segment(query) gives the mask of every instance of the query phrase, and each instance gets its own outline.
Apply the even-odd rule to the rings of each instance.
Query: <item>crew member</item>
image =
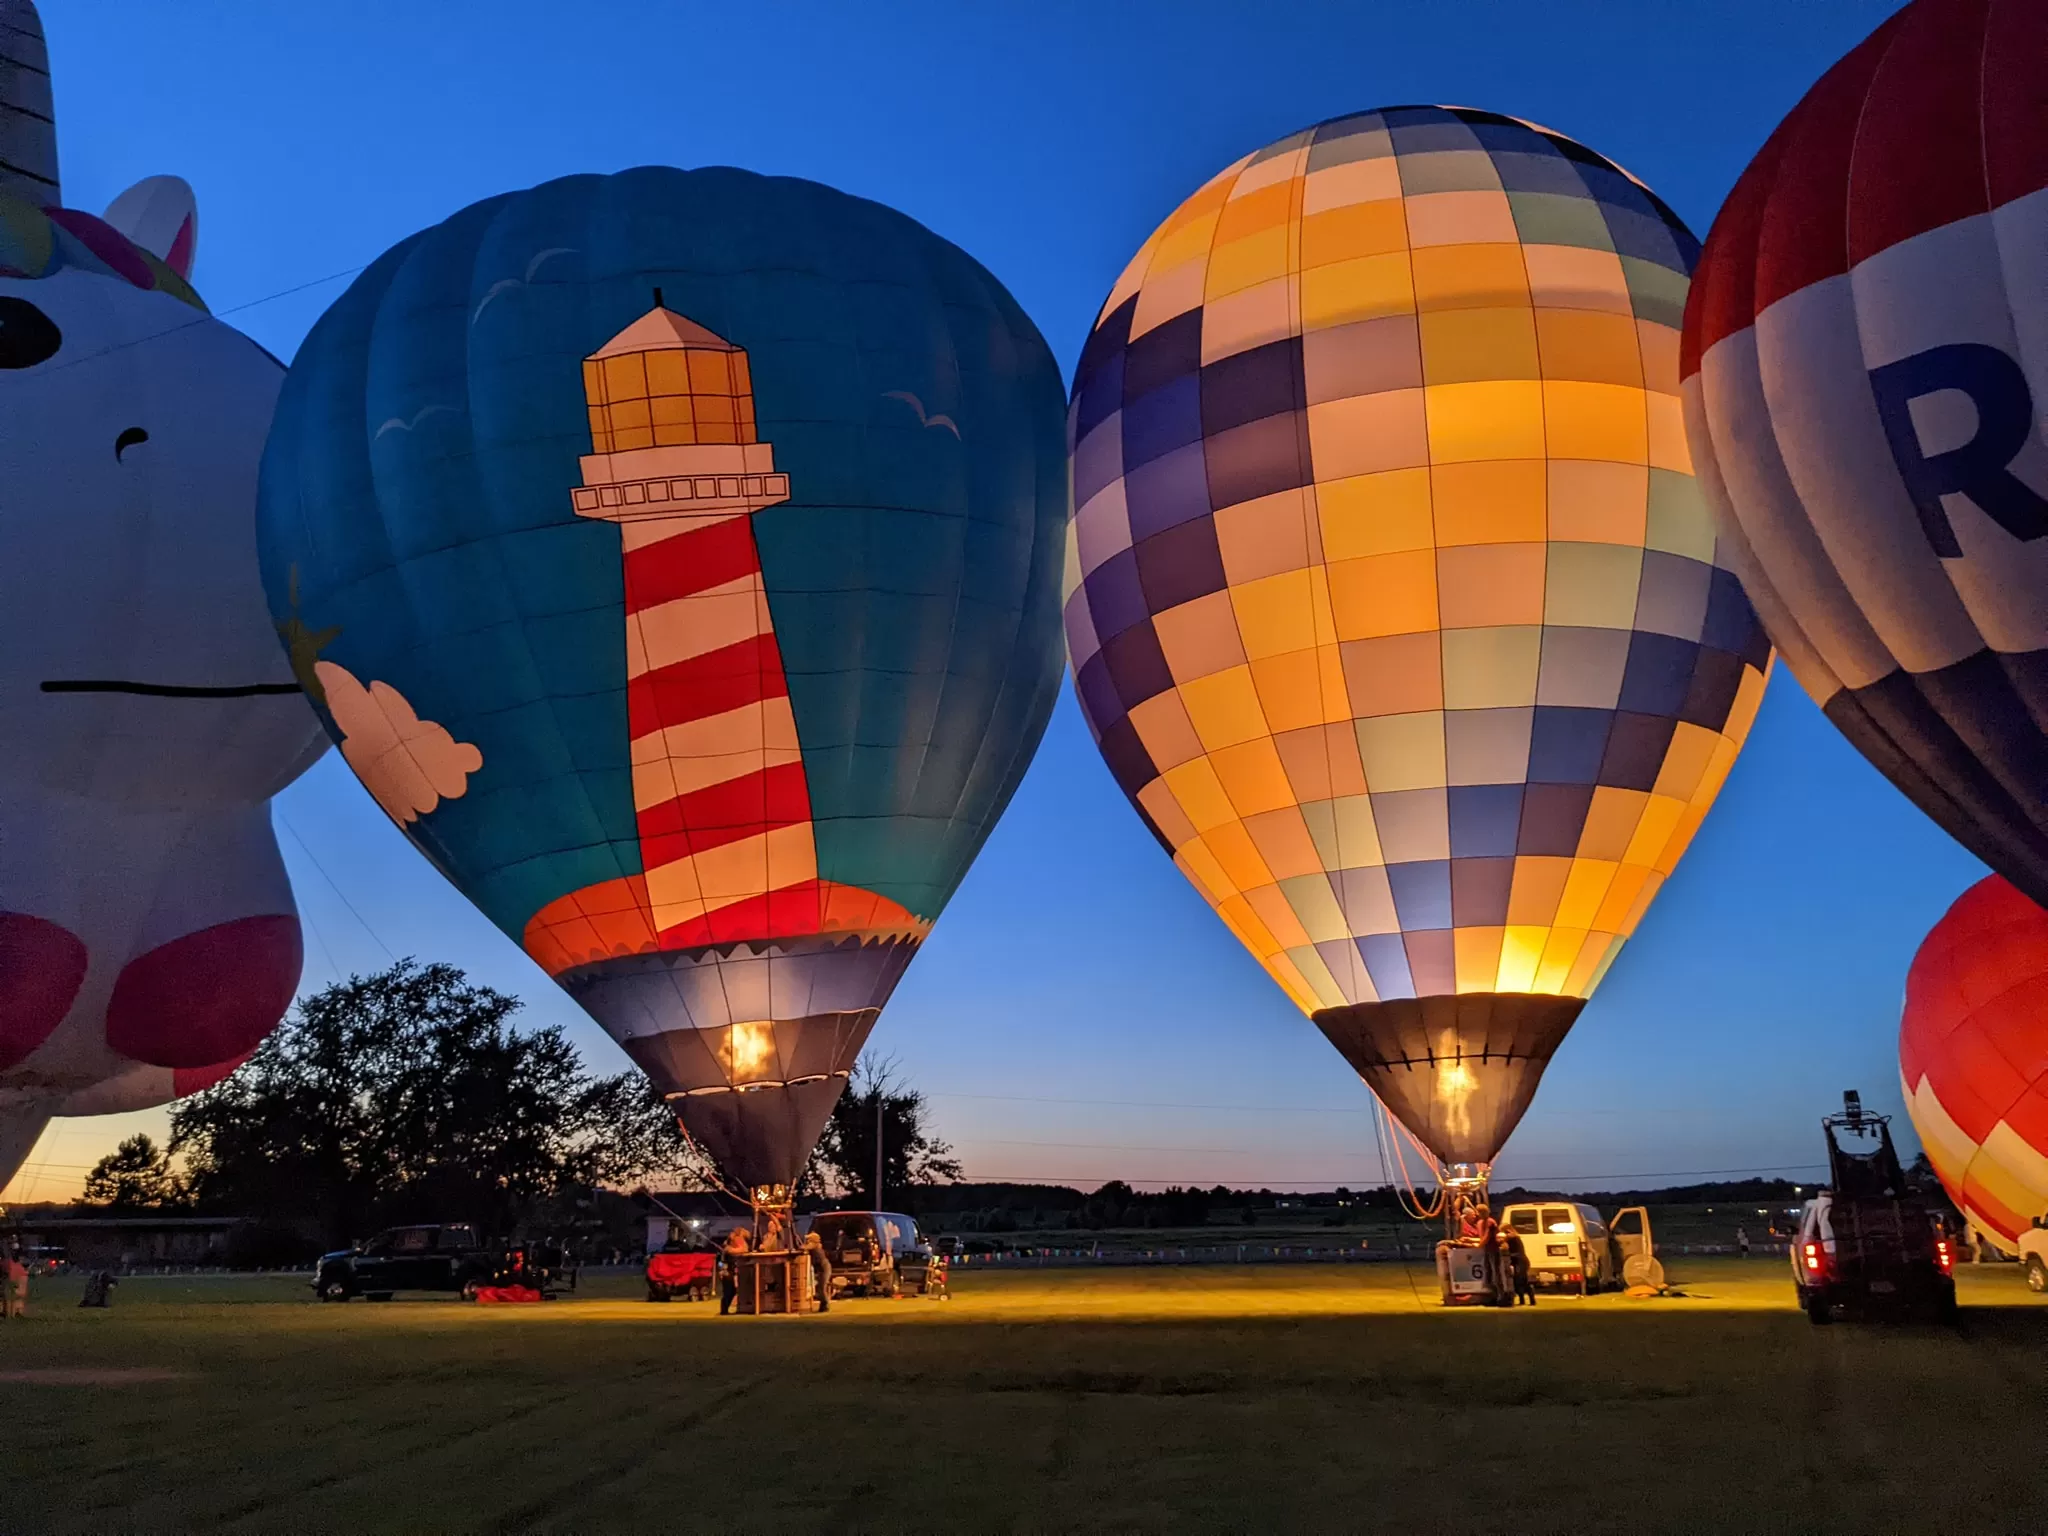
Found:
[[[728,1235],[723,1246],[719,1265],[720,1277],[720,1315],[729,1314],[737,1295],[738,1256],[748,1253],[752,1247],[747,1228],[736,1226]]]
[[[7,1318],[25,1318],[29,1279],[29,1271],[16,1250],[10,1248],[7,1252],[4,1261],[0,1261],[0,1283],[4,1283],[4,1306],[0,1311]]]
[[[818,1309],[821,1313],[829,1310],[831,1295],[832,1268],[819,1234],[813,1231],[806,1234],[803,1245],[808,1255],[818,1298]]]
[[[1473,1244],[1481,1250],[1488,1272],[1489,1283],[1496,1299],[1508,1291],[1503,1276],[1502,1252],[1498,1243],[1498,1228],[1485,1201],[1479,1200],[1468,1207],[1461,1225],[1461,1240]]]
[[[1531,1275],[1531,1268],[1524,1240],[1519,1232],[1510,1227],[1501,1230],[1513,1288],[1512,1305],[1520,1305],[1525,1302],[1532,1306],[1536,1304]]]

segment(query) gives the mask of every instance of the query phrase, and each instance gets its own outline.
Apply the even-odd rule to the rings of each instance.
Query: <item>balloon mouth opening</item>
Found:
[[[671,1103],[687,1099],[696,1099],[723,1094],[744,1094],[783,1089],[790,1089],[815,1083],[847,1080],[851,1074],[846,1070],[776,1079],[758,1079],[727,1084],[713,1084],[665,1093],[664,1099]]]
[[[1551,994],[1473,993],[1363,1003],[1319,1010],[1312,1019],[1389,1110],[1448,1175],[1462,1166],[1473,1170],[1474,1187],[1483,1187],[1495,1158],[1534,1097],[1542,1072],[1585,1005],[1585,998]]]

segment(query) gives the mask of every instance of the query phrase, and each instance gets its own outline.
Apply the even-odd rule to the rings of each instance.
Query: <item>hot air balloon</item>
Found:
[[[286,1011],[301,974],[301,932],[266,803],[325,750],[325,737],[278,651],[257,568],[253,525],[257,471],[283,368],[251,341],[210,316],[188,283],[195,224],[189,187],[157,177],[117,199],[105,220],[61,206],[41,30],[26,0],[5,0],[0,12],[0,205],[0,853],[0,1187],[15,1173],[51,1116],[142,1109],[216,1082],[252,1051]]]
[[[1477,1183],[1530,1102],[1544,1067],[1699,826],[1755,716],[1770,654],[1737,583],[1720,562],[1678,420],[1677,333],[1694,244],[1682,223],[1643,185],[1571,139],[1488,111],[1399,106],[1323,123],[1237,161],[1180,206],[1146,243],[1111,290],[1076,371],[1070,414],[1075,513],[1065,617],[1079,700],[1113,775],[1191,884],[1429,1152]]]
[[[1015,788],[1041,736],[1060,678],[1058,584],[1066,515],[1060,377],[1042,337],[996,280],[958,249],[898,213],[809,182],[718,170],[649,169],[569,178],[476,204],[381,256],[316,325],[291,369],[263,469],[260,526],[266,581],[297,666],[354,771],[419,849],[586,1009],[651,1077],[730,1185],[770,1206],[786,1200],[877,1016]]]
[[[1943,1185],[1972,1226],[2009,1254],[2036,1219],[2048,1214],[2048,914],[1999,876],[1988,877],[1967,890],[1932,929],[1916,954],[1908,975],[1899,1046],[1902,1086],[1910,1117]]]
[[[1820,80],[1774,133],[1731,192],[1709,235],[1687,312],[1683,364],[1687,433],[1730,560],[1796,677],[1855,747],[1940,826],[2038,902],[2048,902],[2048,576],[2048,456],[2040,420],[2048,379],[2048,299],[2038,277],[2048,254],[2048,121],[2037,82],[2048,47],[2048,12],[2023,0],[1920,0],[1894,15]]]

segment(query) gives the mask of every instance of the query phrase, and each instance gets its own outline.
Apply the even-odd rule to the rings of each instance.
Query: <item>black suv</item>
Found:
[[[474,1227],[464,1224],[398,1227],[385,1231],[359,1248],[328,1253],[319,1260],[313,1289],[322,1301],[345,1301],[360,1294],[374,1301],[389,1300],[397,1290],[451,1291],[472,1299],[478,1286],[489,1284],[499,1265],[496,1257],[479,1243]]]
[[[912,1217],[895,1212],[821,1212],[810,1219],[810,1230],[818,1235],[832,1268],[835,1295],[897,1296],[907,1293],[944,1296],[947,1290],[947,1267],[944,1258],[934,1253]]]

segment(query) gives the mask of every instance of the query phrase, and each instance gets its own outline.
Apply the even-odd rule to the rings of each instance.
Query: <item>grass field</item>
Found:
[[[1443,1311],[1424,1272],[1390,1264],[993,1272],[961,1277],[954,1301],[845,1302],[823,1319],[719,1319],[707,1305],[647,1306],[630,1275],[587,1281],[578,1298],[533,1308],[475,1308],[440,1299],[320,1307],[294,1281],[246,1278],[130,1279],[106,1313],[77,1310],[78,1281],[44,1283],[27,1324],[0,1326],[0,1530],[939,1530],[1478,1529],[1504,1531],[2048,1529],[2048,1313],[2010,1265],[1964,1270],[1959,1328],[1812,1327],[1791,1305],[1783,1260],[1674,1259],[1684,1299],[1548,1298],[1533,1311]]]

